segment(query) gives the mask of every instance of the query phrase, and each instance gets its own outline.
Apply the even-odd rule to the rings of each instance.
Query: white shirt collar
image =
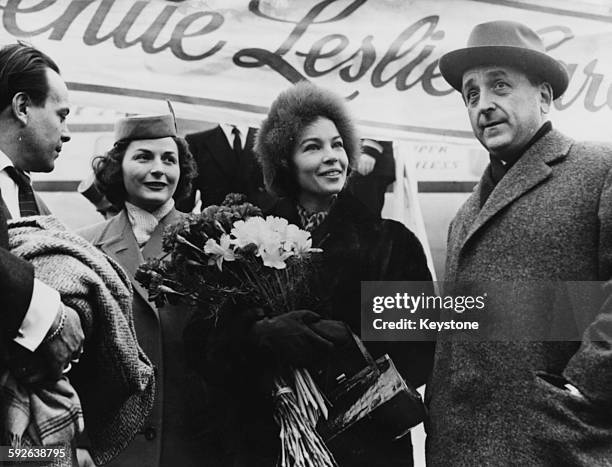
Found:
[[[0,150],[0,171],[5,171],[3,170],[10,166],[15,167],[14,163],[12,161],[4,152]],[[20,170],[23,173],[31,180],[31,176],[29,171]]]
[[[0,150],[0,171],[3,171],[6,167],[10,166],[14,166],[13,162],[11,160],[4,152]]]
[[[235,126],[240,132],[241,146],[244,150],[249,127],[247,126],[236,125],[228,124],[219,124],[224,133],[226,137],[230,147],[233,147],[234,135],[232,131]]]

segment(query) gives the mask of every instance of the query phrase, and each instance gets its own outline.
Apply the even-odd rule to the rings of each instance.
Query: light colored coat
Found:
[[[134,236],[126,211],[122,210],[118,215],[102,223],[82,229],[78,233],[118,262],[126,270],[134,289],[133,311],[138,342],[156,367],[157,385],[156,402],[152,413],[145,424],[145,428],[110,465],[116,467],[140,466],[144,467],[169,465],[182,466],[202,465],[204,458],[203,443],[196,439],[199,435],[191,424],[200,422],[202,402],[204,398],[204,387],[198,387],[200,379],[187,370],[183,348],[182,333],[189,314],[184,308],[168,305],[158,309],[153,303],[148,301],[148,293],[134,277],[137,267],[150,258],[159,258],[165,254],[162,249],[163,232],[166,227],[183,219],[185,215],[174,209],[162,219],[141,252]]]
[[[449,228],[446,281],[469,281],[468,285],[446,285],[455,293],[469,295],[485,281],[496,281],[499,288],[488,299],[489,307],[486,311],[496,325],[491,330],[495,342],[460,342],[441,339],[437,345],[433,376],[425,394],[430,416],[427,426],[427,465],[471,466],[476,465],[612,465],[612,330],[611,306],[603,306],[603,292],[579,296],[564,281],[609,281],[612,271],[612,147],[575,142],[553,129],[528,149],[497,185],[481,209],[480,200],[481,182],[457,214]],[[588,338],[579,341],[521,341],[521,337],[534,330],[560,332],[572,322],[576,337],[590,324],[585,336],[598,335],[605,345],[597,345]],[[575,396],[564,389],[562,377],[574,384],[588,399]],[[550,288],[544,281],[553,281]]]

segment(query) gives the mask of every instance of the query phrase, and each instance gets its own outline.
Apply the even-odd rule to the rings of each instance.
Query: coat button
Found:
[[[157,435],[155,428],[151,427],[147,427],[144,431],[144,435],[145,439],[150,441],[156,438],[156,433]]]

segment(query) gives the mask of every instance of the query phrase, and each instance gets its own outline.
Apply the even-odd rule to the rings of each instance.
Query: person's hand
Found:
[[[364,176],[370,174],[373,170],[375,166],[376,162],[375,158],[365,153],[361,153],[358,163],[357,168],[358,173]]]
[[[352,337],[349,328],[344,322],[335,320],[322,319],[309,325],[312,330],[325,339],[331,342],[338,347],[343,346],[352,341]]]
[[[310,326],[320,320],[320,315],[308,310],[296,310],[271,318],[264,318],[255,322],[251,330],[250,337],[251,342],[257,347],[266,349],[275,353],[281,359],[289,363],[297,365],[307,365],[324,355],[333,349],[333,343],[315,332]]]
[[[84,337],[79,316],[73,309],[62,304],[61,308],[44,339],[34,353],[14,342],[8,349],[7,362],[8,366],[15,378],[22,384],[33,384],[48,380],[55,381],[70,370],[72,363],[78,362],[82,349]]]
[[[70,370],[72,363],[78,363],[81,354],[83,349],[84,335],[79,316],[73,308],[63,305],[65,317],[59,316],[59,323],[54,322],[47,336],[38,348],[35,353],[41,355],[42,359],[45,363],[47,378],[55,380],[59,378]]]
[[[96,467],[96,466],[87,449],[79,448],[77,448],[76,453],[77,458],[79,467]]]

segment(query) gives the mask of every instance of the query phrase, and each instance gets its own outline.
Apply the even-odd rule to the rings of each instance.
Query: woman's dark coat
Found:
[[[182,341],[183,328],[188,317],[188,312],[184,307],[168,305],[158,308],[148,300],[148,292],[134,277],[137,268],[149,258],[162,258],[165,254],[162,248],[162,236],[165,228],[184,219],[185,215],[174,209],[162,219],[141,252],[135,237],[125,208],[116,216],[104,222],[81,229],[78,233],[115,260],[126,270],[134,289],[133,312],[137,337],[139,344],[154,364],[156,371],[156,398],[153,410],[147,419],[144,428],[110,464],[114,467],[146,466],[155,467],[173,466],[180,467],[207,465],[213,466],[207,455],[203,425],[191,423],[198,419],[204,389],[201,385],[198,377],[187,369],[185,363],[186,359]]]
[[[219,438],[229,458],[226,465],[243,466],[275,466],[279,447],[278,430],[272,418],[273,408],[270,393],[261,388],[267,388],[275,371],[274,357],[261,355],[249,345],[247,336],[256,314],[245,310],[246,306],[237,306],[221,315],[215,326],[210,320],[204,320],[188,328],[186,339],[194,357],[193,363],[209,382],[211,403],[220,409],[215,418],[221,434]],[[431,277],[422,247],[416,236],[399,223],[373,216],[362,204],[349,194],[343,193],[338,198],[324,222],[312,232],[313,246],[323,248],[322,261],[315,294],[329,297],[331,301],[327,311],[315,310],[328,318],[345,322],[358,335],[360,328],[360,288],[362,280],[430,281]],[[394,443],[384,439],[377,439],[377,433],[368,433],[363,442],[354,443],[344,452],[334,451],[340,466],[369,466],[412,465],[412,448],[409,435]],[[425,383],[431,367],[434,343],[367,343],[367,348],[375,358],[388,352],[405,379],[415,387]],[[291,223],[300,225],[295,205],[286,198],[278,202],[269,214],[286,218]],[[366,365],[359,353],[349,353],[353,367],[362,368]],[[433,287],[423,292],[433,293]]]

